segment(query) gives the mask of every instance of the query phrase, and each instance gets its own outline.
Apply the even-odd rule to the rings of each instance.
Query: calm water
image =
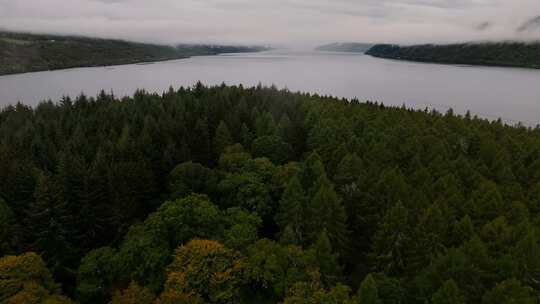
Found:
[[[521,121],[529,125],[540,123],[540,70],[506,68],[458,66],[405,62],[381,59],[359,54],[323,53],[294,53],[273,51],[253,54],[241,54],[201,57],[150,64],[92,68],[83,68],[13,75],[0,77],[0,106],[20,101],[33,106],[43,99],[57,100],[64,95],[75,96],[82,92],[88,95],[95,95],[102,89],[111,90],[117,95],[130,95],[138,88],[160,92],[171,86],[175,87],[192,85],[199,80],[207,84],[234,84],[255,85],[259,83],[287,88],[293,91],[307,91],[346,97],[356,97],[362,100],[382,101],[386,104],[399,105],[404,104],[417,108],[431,107],[444,111],[450,107],[460,113],[470,110],[473,114],[492,119],[500,117],[509,122]]]

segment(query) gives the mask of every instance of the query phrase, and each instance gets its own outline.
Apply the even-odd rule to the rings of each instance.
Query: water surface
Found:
[[[102,89],[114,92],[117,96],[130,95],[138,88],[159,92],[166,90],[170,87],[189,86],[199,80],[206,84],[243,84],[247,86],[261,84],[277,86],[295,91],[302,91],[382,102],[392,105],[405,105],[416,108],[429,107],[444,111],[451,107],[460,114],[468,110],[472,113],[486,118],[495,119],[500,117],[509,122],[523,122],[528,125],[540,124],[540,70],[511,68],[441,65],[380,59],[360,54],[330,53],[300,53],[280,51],[271,52],[205,56],[148,64],[139,64],[108,67],[84,68],[0,76],[0,105],[12,104],[18,101],[34,106],[43,99],[57,100],[65,95],[75,96],[83,92],[88,95],[95,95]]]

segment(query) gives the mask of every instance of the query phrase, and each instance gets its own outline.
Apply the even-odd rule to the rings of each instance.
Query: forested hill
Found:
[[[176,47],[115,40],[79,37],[27,34],[7,32],[0,32],[0,75],[37,71],[50,70],[79,67],[102,66],[158,61],[184,58],[199,55],[212,55],[222,53],[230,53],[259,51],[265,49],[260,47],[253,47],[206,45],[180,45]]]
[[[511,126],[447,112],[423,111],[282,91],[272,88],[208,87],[198,84],[191,88],[172,89],[160,95],[137,91],[133,97],[119,99],[102,92],[96,97],[65,98],[58,103],[46,102],[34,108],[18,104],[0,110],[0,257],[0,302],[5,303],[156,303],[313,303],[317,304],[414,303],[538,303],[540,288],[540,130]]]
[[[351,52],[364,53],[368,50],[373,46],[373,44],[361,43],[333,43],[331,44],[323,45],[316,48],[317,51],[338,52]]]
[[[377,57],[426,62],[457,64],[498,66],[540,68],[540,43],[502,42],[504,43],[472,43],[460,44],[438,45],[428,44],[424,45],[406,46],[383,44],[376,45],[369,50],[367,54]]]

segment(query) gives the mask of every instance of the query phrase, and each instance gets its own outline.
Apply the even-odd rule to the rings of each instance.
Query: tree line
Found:
[[[344,303],[538,303],[540,293],[540,253],[538,230],[540,223],[540,130],[448,112],[391,107],[377,103],[290,92],[272,87],[206,86],[199,83],[192,87],[175,89],[159,94],[137,91],[133,96],[120,98],[104,92],[95,97],[64,98],[58,102],[45,101],[33,108],[18,103],[0,110],[0,257],[0,303]]]
[[[395,59],[425,62],[474,65],[497,66],[511,67],[540,68],[540,43],[536,42],[487,42],[483,43],[471,43],[449,44],[441,45],[431,44],[404,46],[385,44],[377,44],[367,51],[367,54],[377,57]]]

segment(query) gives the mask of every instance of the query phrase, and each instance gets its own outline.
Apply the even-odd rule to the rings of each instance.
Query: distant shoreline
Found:
[[[61,70],[75,68],[102,67],[133,64],[145,64],[173,60],[185,59],[197,56],[209,56],[230,53],[258,52],[269,49],[265,47],[250,46],[212,45],[182,44],[175,46],[159,45],[107,39],[67,36],[42,35],[6,32],[0,32],[0,76],[37,72]]]
[[[454,65],[497,67],[513,68],[540,69],[540,44],[511,43],[507,42],[503,43],[454,44],[448,45],[425,45],[403,46],[384,44],[375,45],[365,54],[378,58],[415,62]]]

